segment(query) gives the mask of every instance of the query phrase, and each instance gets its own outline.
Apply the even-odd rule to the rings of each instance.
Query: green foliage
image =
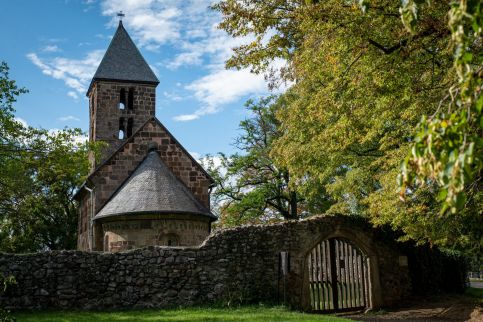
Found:
[[[274,82],[296,79],[294,85],[282,96],[287,104],[277,112],[280,135],[273,141],[270,156],[276,165],[290,172],[291,183],[314,193],[320,187],[305,182],[319,182],[329,195],[333,203],[329,211],[369,217],[375,225],[389,225],[406,233],[404,238],[481,254],[482,237],[481,151],[477,142],[481,142],[481,129],[475,126],[482,119],[476,114],[481,87],[481,22],[479,1],[465,1],[451,6],[451,1],[391,0],[346,1],[340,0],[312,1],[264,1],[224,0],[213,6],[225,17],[220,27],[234,36],[250,35],[255,40],[248,46],[241,46],[227,63],[228,67],[249,67],[255,72],[267,72]],[[286,59],[288,66],[278,73],[271,71],[269,63],[281,58]],[[405,160],[401,180],[397,182],[401,160]],[[460,209],[455,215],[445,209]],[[446,101],[452,107],[442,111]]]
[[[16,280],[15,280],[14,276],[10,275],[9,276],[5,276],[2,274],[0,274],[0,295],[6,292],[7,288],[11,285],[16,284]],[[11,315],[10,311],[0,307],[0,322],[14,322],[17,320]]]
[[[234,226],[247,223],[255,223],[275,221],[283,219],[296,219],[302,216],[306,216],[314,207],[312,200],[318,200],[317,208],[319,212],[329,203],[323,194],[324,190],[320,189],[317,194],[317,198],[310,196],[304,196],[301,191],[297,191],[296,184],[292,184],[290,175],[286,168],[278,166],[270,155],[273,143],[280,135],[278,122],[275,117],[276,111],[285,104],[284,100],[271,96],[255,101],[249,100],[246,105],[252,117],[240,122],[242,132],[235,142],[235,146],[244,154],[236,154],[228,156],[221,153],[215,158],[209,156],[204,162],[216,183],[216,188],[211,195],[221,218],[220,222],[221,226]],[[214,163],[218,160],[219,164]]]
[[[52,249],[74,249],[76,244],[77,206],[72,197],[77,187],[81,184],[88,172],[87,154],[90,147],[86,142],[78,142],[83,133],[78,129],[66,129],[56,132],[24,126],[15,120],[13,104],[17,96],[27,91],[17,87],[14,81],[9,79],[7,65],[3,62],[0,66],[0,134],[0,251],[13,252],[28,252]]]
[[[466,211],[468,201],[472,203],[475,198],[481,198],[481,174],[483,166],[483,142],[482,138],[483,122],[483,98],[481,91],[483,84],[483,44],[482,40],[483,26],[482,3],[478,0],[462,1],[453,3],[449,14],[449,28],[451,32],[451,45],[453,52],[453,68],[457,75],[450,80],[446,97],[441,100],[438,109],[429,117],[423,117],[418,127],[411,152],[402,164],[402,174],[400,178],[401,194],[404,197],[408,187],[424,186],[428,182],[435,182],[438,186],[440,191],[439,196],[442,206],[440,211],[443,216],[448,211],[454,214],[459,211]],[[410,13],[418,10],[422,1],[415,1],[410,6],[414,9],[408,10],[408,1],[403,8],[403,12],[407,12],[403,17],[403,21],[410,21],[405,24],[411,32],[419,25],[418,16]]]

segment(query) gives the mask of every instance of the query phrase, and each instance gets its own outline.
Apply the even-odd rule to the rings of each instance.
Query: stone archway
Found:
[[[308,281],[310,310],[321,312],[360,310],[371,307],[370,266],[370,259],[366,254],[347,239],[343,238],[329,238],[321,241],[312,248],[307,257]]]

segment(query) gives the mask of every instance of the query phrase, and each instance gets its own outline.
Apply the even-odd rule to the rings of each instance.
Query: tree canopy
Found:
[[[85,142],[77,142],[83,134],[79,129],[66,129],[54,132],[25,126],[14,118],[14,106],[17,96],[28,91],[18,87],[14,81],[9,78],[9,68],[3,61],[0,65],[0,251],[13,252],[26,252],[57,249],[72,249],[76,247],[77,206],[72,197],[78,186],[83,182],[89,167],[87,155],[90,146]]]
[[[381,0],[351,1],[347,0],[305,1],[270,0],[264,1],[224,0],[213,6],[224,15],[220,27],[234,37],[253,36],[251,43],[236,48],[226,67],[248,68],[257,73],[268,73],[274,85],[280,81],[294,81],[294,85],[283,95],[287,105],[277,112],[280,133],[269,150],[276,165],[290,171],[292,182],[302,183],[311,178],[323,183],[333,202],[329,212],[368,216],[376,226],[388,224],[405,232],[406,238],[481,253],[482,233],[481,157],[482,153],[481,128],[481,93],[482,40],[481,5],[479,1],[415,1]],[[276,72],[272,63],[283,58],[287,64]]]
[[[220,225],[225,226],[234,226],[249,223],[271,222],[281,220],[299,219],[306,216],[315,209],[322,211],[328,208],[330,201],[321,184],[318,189],[312,189],[311,192],[318,191],[316,196],[310,195],[304,188],[316,184],[315,182],[307,183],[301,187],[291,181],[290,173],[285,167],[276,165],[270,153],[274,141],[281,135],[279,122],[276,117],[276,113],[285,103],[283,97],[270,96],[256,100],[250,100],[245,104],[251,116],[240,123],[241,135],[235,140],[234,144],[241,152],[228,156],[222,153],[215,158],[209,157],[204,160],[211,176],[215,179],[216,187],[212,194],[212,199],[215,210],[220,215]]]

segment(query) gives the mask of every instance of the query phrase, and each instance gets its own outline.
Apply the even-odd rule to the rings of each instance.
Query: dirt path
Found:
[[[418,298],[398,308],[380,312],[345,316],[357,321],[441,321],[460,321],[483,322],[483,308],[477,304],[477,300],[473,298],[461,295],[447,295],[430,298]]]

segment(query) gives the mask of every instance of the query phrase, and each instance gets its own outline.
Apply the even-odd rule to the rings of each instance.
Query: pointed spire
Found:
[[[159,81],[145,60],[123,26],[121,19],[120,21],[117,30],[90,84],[87,95],[88,95],[94,82],[98,80],[103,80],[118,81],[153,84],[157,85]]]

